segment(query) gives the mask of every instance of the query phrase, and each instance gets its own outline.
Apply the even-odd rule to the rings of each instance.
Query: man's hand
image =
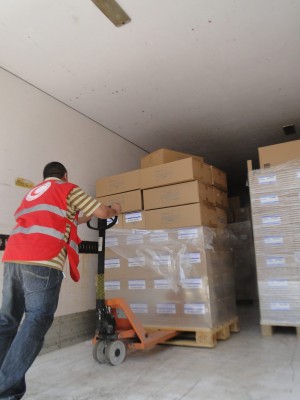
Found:
[[[115,211],[115,214],[116,216],[120,214],[122,210],[121,205],[118,203],[113,203],[112,202],[111,209]]]
[[[118,203],[112,203],[111,207],[104,204],[100,204],[100,206],[94,211],[93,215],[98,218],[105,219],[111,218],[115,216],[118,216],[122,211],[121,205]]]

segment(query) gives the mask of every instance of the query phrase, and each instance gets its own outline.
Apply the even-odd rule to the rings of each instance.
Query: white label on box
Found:
[[[105,260],[105,268],[109,269],[110,268],[120,268],[120,259],[116,258],[114,259],[109,259]]]
[[[202,289],[203,287],[203,280],[200,278],[191,278],[189,279],[182,279],[181,282],[182,288],[187,289]]]
[[[265,237],[264,238],[264,242],[265,244],[269,244],[274,245],[283,244],[283,237],[281,236],[267,236]]]
[[[125,218],[125,223],[131,223],[138,222],[143,220],[141,212],[133,212],[131,213],[126,213],[124,214]]]
[[[204,315],[206,312],[205,304],[201,303],[190,303],[188,304],[184,304],[184,312],[185,314],[200,315]]]
[[[145,289],[146,287],[146,285],[145,280],[128,280],[128,289]]]
[[[270,310],[277,311],[283,311],[290,310],[290,304],[288,303],[281,303],[277,302],[275,303],[271,303],[270,308],[272,309]]]
[[[269,280],[268,282],[268,286],[273,287],[288,287],[288,281],[286,280]]]
[[[153,259],[153,265],[155,266],[159,266],[164,265],[171,266],[171,255],[155,255]]]
[[[109,291],[110,290],[120,290],[120,281],[106,281],[105,284],[105,290]]]
[[[274,256],[270,257],[267,257],[266,260],[266,265],[272,267],[281,266],[285,266],[286,264],[285,257],[279,256]]]
[[[300,178],[300,169],[298,172],[297,170],[296,176],[299,180]]]
[[[156,312],[159,314],[176,314],[176,305],[171,303],[160,303],[156,305]]]
[[[170,285],[168,280],[164,279],[155,279],[154,281],[154,285],[155,289],[170,289]]]
[[[267,215],[262,217],[262,224],[265,225],[269,225],[267,226],[274,225],[280,225],[281,223],[281,217],[278,215]]]
[[[184,261],[188,262],[192,264],[201,263],[201,253],[195,252],[191,253],[189,253],[181,254],[180,257],[181,262],[185,262]]]
[[[194,239],[199,237],[199,233],[197,229],[189,228],[191,229],[179,229],[178,232],[178,239],[182,240],[185,239]]]
[[[275,183],[277,182],[277,178],[276,175],[270,175],[266,176],[262,176],[258,178],[259,185],[260,184],[264,184]]]
[[[109,224],[113,222],[114,220],[114,218],[108,218],[107,220],[107,224]],[[115,226],[117,226],[119,223],[119,217],[114,225]]]
[[[264,196],[260,197],[260,203],[265,205],[270,204],[278,203],[279,202],[279,198],[278,195],[267,195],[269,196]]]
[[[133,303],[135,304],[130,304],[130,307],[133,313],[134,312],[136,314],[147,314],[148,312],[148,305],[146,304]]]
[[[133,235],[128,235],[126,239],[126,241],[127,245],[136,244],[143,244],[143,237],[144,239],[143,235],[139,234],[131,234]]]
[[[151,234],[150,235],[150,242],[161,242],[168,241],[169,237],[168,236],[168,232],[162,231],[158,231]]]
[[[128,258],[128,266],[131,267],[144,267],[146,264],[145,257],[130,257],[132,258]]]
[[[116,237],[107,237],[105,243],[105,247],[113,247],[118,246],[118,238]]]

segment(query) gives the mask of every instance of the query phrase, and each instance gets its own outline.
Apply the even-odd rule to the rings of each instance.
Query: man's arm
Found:
[[[91,221],[92,216],[88,217],[85,215],[80,216],[82,217],[78,217],[78,220],[77,225],[79,225],[85,223],[87,223],[90,219]]]
[[[92,215],[98,218],[105,219],[111,218],[115,216],[118,216],[121,212],[122,211],[121,206],[119,203],[112,203],[111,207],[101,203],[99,207],[94,211]]]
[[[110,207],[104,204],[100,203],[95,199],[88,195],[78,187],[75,187],[70,193],[68,199],[68,204],[78,210],[82,212],[84,215],[78,218],[78,224],[86,223],[90,220],[92,216],[103,219],[107,219],[118,215],[122,212],[120,203],[112,203]]]
[[[119,203],[113,203],[110,207],[104,204],[100,204],[100,206],[93,212],[92,216],[88,216],[84,215],[78,218],[78,225],[85,223],[87,223],[92,217],[93,216],[98,217],[96,218],[106,219],[119,215],[121,211],[121,207]]]

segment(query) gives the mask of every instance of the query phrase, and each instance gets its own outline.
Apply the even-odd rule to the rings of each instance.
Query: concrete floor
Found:
[[[28,390],[24,400],[94,400],[98,399],[117,400],[246,400],[300,400],[300,340],[293,329],[280,330],[271,337],[261,337],[257,310],[253,306],[239,308],[241,332],[233,335],[226,341],[219,341],[215,349],[169,346],[157,346],[149,352],[137,352],[128,356],[123,364],[114,367],[108,364],[102,365],[93,360],[92,353],[92,345],[90,341],[39,356],[27,375]]]

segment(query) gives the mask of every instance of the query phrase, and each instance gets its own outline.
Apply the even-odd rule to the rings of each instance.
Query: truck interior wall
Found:
[[[1,139],[0,150],[1,167],[0,172],[0,234],[9,234],[14,224],[13,214],[28,189],[15,185],[16,178],[27,179],[36,184],[42,180],[42,171],[45,164],[51,161],[61,161],[69,171],[69,180],[77,184],[89,194],[95,197],[95,183],[97,178],[115,174],[125,171],[139,168],[141,158],[145,155],[144,151],[130,143],[93,121],[0,68],[0,118],[1,122],[0,135]],[[61,316],[69,316],[75,314],[79,315],[95,308],[95,278],[97,267],[97,255],[80,254],[80,263],[81,281],[76,284],[69,278],[68,269],[65,267],[67,278],[63,282],[59,305],[56,315],[60,320],[59,325],[62,326]],[[96,240],[96,234],[85,226],[79,226],[79,233],[82,240]],[[2,291],[2,278],[3,264],[0,262],[0,294]],[[0,252],[1,259],[4,252]]]

